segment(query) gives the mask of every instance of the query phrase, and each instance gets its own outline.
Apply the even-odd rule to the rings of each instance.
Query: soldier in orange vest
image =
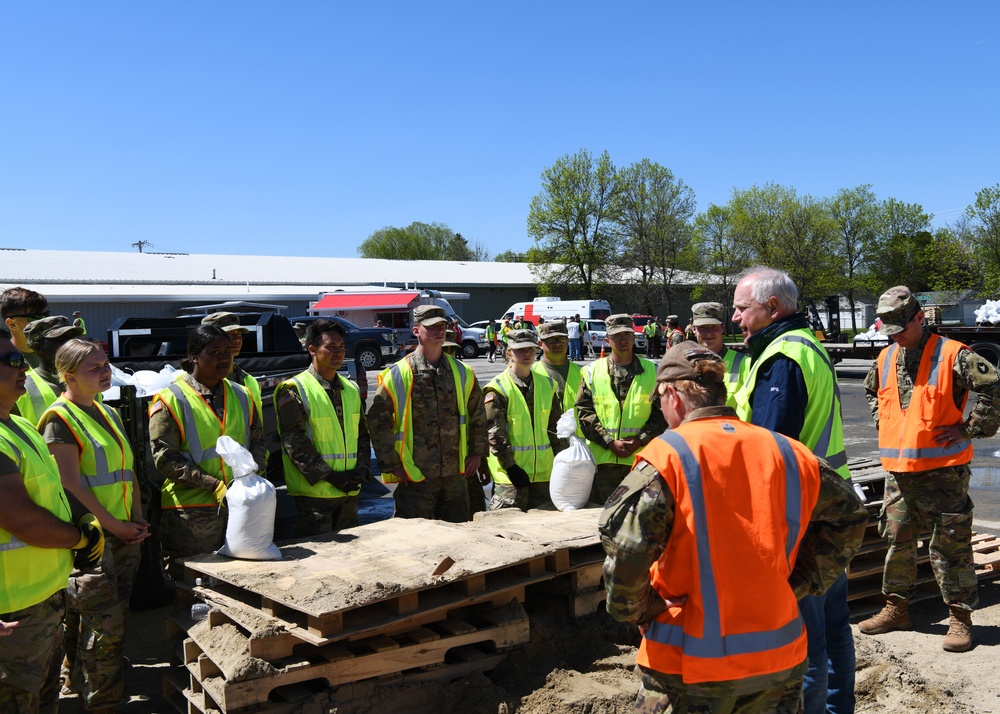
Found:
[[[993,436],[1000,425],[1000,377],[993,365],[961,343],[933,334],[924,325],[924,313],[915,297],[905,285],[888,289],[879,299],[876,313],[881,320],[880,332],[893,341],[874,362],[864,384],[879,435],[879,450],[883,468],[887,471],[882,518],[889,547],[884,567],[883,590],[888,599],[883,611],[859,624],[860,632],[871,635],[912,628],[907,605],[916,588],[917,539],[924,530],[931,530],[929,549],[935,577],[952,618],[942,646],[946,651],[963,652],[973,645],[971,613],[978,603],[977,580],[972,552],[973,504],[968,497],[973,451],[971,438]],[[970,390],[981,395],[966,419],[964,409]]]
[[[714,352],[688,340],[668,350],[656,371],[660,406],[670,429],[640,451],[632,471],[607,501],[599,523],[606,555],[607,610],[614,618],[639,625],[643,637],[637,660],[643,675],[635,711],[799,712],[808,641],[797,600],[805,595],[822,593],[837,580],[862,540],[868,516],[848,483],[799,441],[740,421],[726,402],[725,365]]]

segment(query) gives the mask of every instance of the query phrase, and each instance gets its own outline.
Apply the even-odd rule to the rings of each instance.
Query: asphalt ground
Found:
[[[863,381],[871,364],[870,360],[845,359],[836,366],[841,392],[846,449],[850,458],[861,457],[877,458],[878,449],[877,434],[873,425],[863,387]],[[1000,534],[1000,436],[974,441],[975,455],[972,465],[973,475],[970,493],[975,505],[975,529],[979,532]],[[484,355],[477,358],[466,360],[466,364],[474,370],[481,385],[485,385],[505,367],[500,360],[490,364]],[[369,396],[374,395],[376,387],[375,378],[376,372],[369,373]],[[578,363],[584,365],[593,360]]]

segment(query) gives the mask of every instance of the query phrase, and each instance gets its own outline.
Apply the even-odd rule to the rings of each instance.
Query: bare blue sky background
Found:
[[[817,197],[869,182],[879,197],[921,203],[938,225],[953,221],[980,189],[1000,182],[1000,73],[1000,2],[504,2],[274,2],[19,2],[0,5],[0,247],[130,251],[139,239],[152,242],[147,250],[355,257],[357,244],[381,226],[439,221],[495,252],[530,247],[525,218],[542,170],[567,153],[608,150],[617,166],[648,158],[668,167],[695,191],[699,210],[728,201],[733,189],[773,181]]]

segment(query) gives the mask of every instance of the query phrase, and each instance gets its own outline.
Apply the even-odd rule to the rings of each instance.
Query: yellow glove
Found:
[[[227,491],[227,486],[225,482],[220,480],[214,491],[214,493],[218,503],[221,505],[224,501]]]
[[[76,525],[81,530],[81,538],[73,548],[76,552],[74,562],[75,567],[80,570],[92,570],[99,566],[103,555],[105,542],[103,532],[95,515],[86,512],[78,521]]]

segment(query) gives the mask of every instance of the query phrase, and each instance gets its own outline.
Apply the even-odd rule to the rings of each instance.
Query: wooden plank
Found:
[[[548,556],[546,556],[545,562],[545,566],[547,570],[555,573],[559,573],[569,569],[571,566],[569,549],[562,549]]]
[[[453,586],[455,590],[465,596],[473,596],[486,591],[486,573],[480,573],[456,582]]]
[[[408,593],[397,598],[387,601],[386,609],[395,614],[404,614],[417,611],[419,608],[419,591]]]

